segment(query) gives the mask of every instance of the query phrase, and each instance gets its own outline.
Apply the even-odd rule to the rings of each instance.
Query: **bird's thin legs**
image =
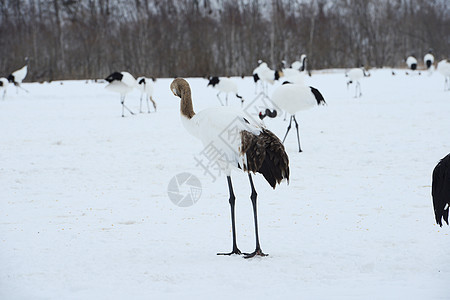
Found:
[[[2,99],[4,102],[6,95],[6,88],[3,93]]]
[[[130,113],[130,114],[134,115],[134,113],[124,104],[125,96],[121,96],[122,112],[122,117],[124,117],[124,109],[127,109]]]
[[[231,211],[232,230],[233,240],[233,248],[231,252],[227,253],[217,253],[217,255],[225,255],[238,254],[238,255],[242,254],[240,250],[238,249],[237,244],[236,238],[235,217],[235,196],[233,190],[231,178],[231,176],[227,176],[230,197],[229,200]]]
[[[295,123],[297,134],[298,144],[299,148],[299,152],[302,152],[300,144],[299,131],[299,126],[296,120],[295,115],[293,115],[293,119]]]
[[[362,96],[361,87],[359,82],[356,83],[355,97],[360,97]],[[359,93],[358,95],[358,91],[359,89]]]
[[[148,112],[149,114],[150,112],[149,97],[147,94],[146,96],[146,100]]]
[[[252,203],[254,216],[255,230],[256,245],[255,250],[254,252],[245,255],[244,258],[249,258],[253,257],[257,255],[262,256],[267,256],[267,254],[264,254],[261,249],[259,239],[258,227],[257,212],[257,193],[254,187],[253,181],[251,175],[252,174],[248,174],[251,187],[252,191],[251,194],[251,198],[250,196]]]
[[[291,125],[293,118],[293,117],[291,114],[289,125],[288,125],[286,133],[283,139],[282,143],[284,143],[285,140],[290,129],[291,129]]]
[[[142,108],[142,102],[143,94],[142,92],[140,99],[140,108],[139,113],[143,113]]]
[[[150,97],[149,97],[151,102],[152,102],[155,112],[156,112],[157,108],[156,103],[153,99],[151,95]]]
[[[228,93],[226,93],[226,106],[228,106]]]
[[[28,93],[29,93],[29,91],[21,86],[22,85],[18,85],[18,87]]]
[[[224,105],[219,95],[220,95],[221,92],[220,91],[217,95],[217,97],[221,105],[224,106]]]

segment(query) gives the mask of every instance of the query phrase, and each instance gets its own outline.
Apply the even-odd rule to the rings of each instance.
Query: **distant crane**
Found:
[[[256,99],[262,96],[268,98],[268,88],[267,84],[269,84],[273,85],[276,79],[277,81],[280,77],[280,75],[279,71],[275,71],[269,68],[266,62],[259,60],[258,63],[259,63],[258,67],[254,69],[252,73],[255,84],[256,86],[258,82],[261,82],[262,89],[255,99]],[[257,86],[255,88],[255,92],[257,92],[256,88]]]
[[[153,82],[154,80],[149,78],[143,77],[138,77],[137,80],[138,85],[137,86],[140,91],[141,91],[140,104],[140,113],[142,113],[142,99],[145,94],[145,96],[146,101],[147,105],[148,113],[150,113],[149,99],[152,103],[155,111],[156,113],[157,107],[156,102],[154,101],[152,96],[153,94],[154,87],[153,86]]]
[[[285,135],[283,140],[283,144],[291,127],[292,121],[294,121],[296,127],[299,152],[303,152],[300,145],[299,126],[295,117],[295,114],[299,111],[308,109],[316,105],[325,105],[326,103],[323,96],[320,91],[313,87],[305,85],[304,83],[295,83],[285,82],[275,90],[272,96],[272,100],[275,105],[291,115],[290,121]]]
[[[20,88],[27,92],[28,94],[28,90],[27,90],[21,86],[22,81],[24,80],[27,74],[28,68],[28,57],[25,58],[26,63],[27,64],[20,69],[15,71],[10,74],[9,74],[7,78],[9,82],[14,84],[16,87],[16,93],[18,93],[18,89]]]
[[[412,69],[410,70],[415,71],[417,68],[417,59],[413,56],[409,56],[408,58],[407,56],[406,63],[409,69]],[[408,72],[406,72],[406,75],[408,75]],[[420,76],[420,71],[419,74]]]
[[[433,205],[436,223],[442,227],[442,218],[448,225],[449,223],[448,219],[449,215],[450,195],[450,154],[441,159],[434,169],[432,175],[432,189]]]
[[[109,83],[105,88],[113,92],[119,93],[122,106],[122,117],[124,117],[124,109],[126,109],[130,112],[133,116],[134,114],[125,104],[125,96],[134,89],[138,85],[135,79],[130,73],[126,72],[114,72],[108,76],[105,80]]]
[[[424,57],[424,63],[427,69],[428,69],[429,71],[432,66],[434,62],[434,57],[432,53],[432,52],[431,48],[426,55]]]
[[[256,124],[252,123],[246,119],[243,112],[237,111],[229,107],[214,107],[203,110],[196,114],[193,109],[190,86],[186,80],[178,77],[170,84],[170,89],[174,95],[180,98],[181,121],[188,132],[200,140],[206,148],[211,146],[220,153],[215,162],[226,175],[229,188],[233,242],[232,252],[226,253],[217,253],[221,255],[244,254],[246,259],[256,256],[267,256],[261,250],[259,238],[257,215],[257,193],[254,186],[251,173],[261,173],[273,189],[284,179],[289,180],[289,160],[282,143],[272,132]],[[240,169],[248,174],[251,190],[251,199],[253,208],[256,244],[255,251],[247,254],[240,251],[237,245],[235,219],[235,197],[232,185],[231,174],[231,169]],[[228,139],[220,138],[223,132],[231,127],[236,128],[236,138]]]
[[[366,74],[365,70],[362,66],[361,68],[352,68],[347,74],[350,80],[347,83],[347,88],[348,88],[350,84],[355,83],[355,98],[361,97],[362,95],[360,80],[364,77],[369,75],[367,74]],[[359,90],[359,95],[358,93]]]
[[[219,95],[222,93],[226,94],[226,104],[228,107],[228,94],[230,93],[234,94],[237,98],[239,98],[241,102],[241,106],[243,106],[244,101],[243,97],[238,94],[238,89],[237,85],[232,79],[228,78],[213,76],[215,77],[209,77],[209,82],[207,86],[211,86],[219,91],[217,95],[217,97],[222,106],[224,105]]]

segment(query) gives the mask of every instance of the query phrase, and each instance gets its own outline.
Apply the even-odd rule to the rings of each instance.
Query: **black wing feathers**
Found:
[[[242,131],[241,134],[242,145],[241,152],[247,156],[247,166],[244,166],[244,171],[261,173],[267,181],[273,188],[285,178],[289,181],[289,160],[283,145],[276,135],[267,129],[263,129],[259,136],[247,131]]]
[[[433,171],[432,180],[432,190],[433,204],[436,222],[438,224],[442,227],[442,218],[448,225],[449,223],[448,218],[449,214],[450,196],[450,154],[449,154],[441,160],[436,166]]]

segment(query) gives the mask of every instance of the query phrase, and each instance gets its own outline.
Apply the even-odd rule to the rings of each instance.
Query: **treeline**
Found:
[[[368,67],[403,66],[405,57],[414,53],[420,62],[428,49],[432,48],[437,59],[448,57],[450,49],[450,8],[446,0],[276,0],[127,0],[0,0],[0,70],[4,76],[23,65],[25,56],[30,58],[28,81],[68,79],[103,78],[113,71],[127,70],[133,74],[159,77],[221,75],[250,75],[260,58],[276,69],[283,59],[289,62],[299,59],[301,54],[308,54],[309,67],[314,69],[358,66],[363,64]]]

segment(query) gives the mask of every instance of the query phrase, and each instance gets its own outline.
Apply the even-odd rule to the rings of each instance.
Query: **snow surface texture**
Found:
[[[239,256],[216,256],[217,252],[231,250],[231,229],[226,178],[220,175],[215,182],[196,162],[195,158],[203,150],[201,142],[190,136],[181,125],[178,99],[168,90],[172,79],[158,79],[155,83],[154,96],[159,112],[122,118],[119,96],[104,89],[105,84],[81,81],[23,84],[30,92],[8,93],[5,101],[0,102],[0,118],[2,125],[0,136],[0,299],[155,299],[166,298],[199,299],[270,298],[321,299],[449,299],[450,257],[450,227],[437,227],[434,220],[431,196],[431,173],[438,160],[450,152],[450,93],[443,90],[444,77],[436,72],[429,76],[406,76],[404,70],[396,70],[396,76],[386,69],[374,71],[361,83],[364,93],[361,99],[353,99],[353,89],[347,90],[345,70],[322,71],[305,78],[306,83],[319,89],[328,104],[297,114],[304,153],[298,153],[295,133],[287,136],[286,149],[290,158],[291,180],[272,190],[260,174],[254,177],[258,196],[261,247],[268,257],[245,260]],[[232,176],[236,197],[237,239],[241,251],[254,251],[254,231],[248,179],[244,173],[234,172]],[[203,188],[200,200],[189,208],[176,207],[168,198],[167,187],[171,179],[180,172],[190,172],[200,179]],[[216,90],[207,88],[207,79],[190,79],[195,111],[217,105]],[[235,79],[244,100],[255,97],[253,78]],[[288,124],[280,118],[264,120],[267,127],[282,138]],[[140,93],[135,90],[127,96],[127,105],[137,111]],[[279,82],[269,88],[272,94]],[[241,104],[230,101],[237,109]]]

